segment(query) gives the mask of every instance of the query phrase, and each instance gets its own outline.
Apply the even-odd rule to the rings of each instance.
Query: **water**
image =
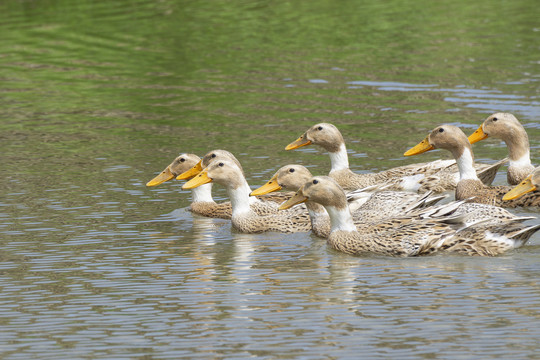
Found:
[[[526,248],[495,258],[484,259],[450,256],[404,259],[347,256],[328,249],[324,241],[308,234],[238,234],[226,220],[200,218],[185,211],[190,197],[176,180],[151,189],[143,186],[181,151],[202,154],[221,147],[237,155],[253,188],[264,184],[281,165],[300,162],[319,175],[329,171],[329,158],[319,149],[307,147],[288,152],[283,148],[316,122],[333,122],[345,135],[353,171],[365,172],[450,156],[440,151],[423,154],[421,158],[405,158],[401,155],[439,124],[452,122],[471,134],[489,113],[511,111],[527,126],[533,162],[538,163],[540,105],[538,95],[540,75],[539,10],[534,1],[433,3],[425,1],[354,2],[216,1],[211,3],[183,1],[58,1],[38,2],[13,1],[0,4],[0,135],[2,146],[2,186],[0,190],[0,357],[7,359],[247,358],[252,357],[287,359],[357,358],[360,354],[374,358],[535,358],[539,349],[537,335],[540,329],[540,234],[536,234]],[[506,146],[493,138],[474,145],[477,161],[491,163],[507,155]],[[539,216],[536,209],[520,209],[518,214]],[[225,191],[216,187],[216,199],[225,199]],[[495,180],[504,184],[504,171]]]

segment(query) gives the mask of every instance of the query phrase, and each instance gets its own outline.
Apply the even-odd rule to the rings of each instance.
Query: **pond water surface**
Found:
[[[91,359],[266,358],[270,359],[423,358],[433,359],[536,358],[540,347],[540,232],[526,247],[496,258],[444,256],[404,259],[371,256],[353,257],[330,250],[323,240],[309,234],[241,234],[231,230],[230,221],[197,217],[185,210],[191,198],[176,180],[151,189],[144,186],[181,151],[202,155],[213,149],[228,149],[238,157],[253,188],[264,184],[283,164],[306,164],[316,175],[329,172],[329,158],[321,149],[307,147],[287,152],[283,148],[316,122],[332,122],[345,135],[352,169],[357,172],[375,171],[409,163],[450,157],[440,150],[410,159],[401,155],[439,124],[452,123],[471,133],[491,112],[512,111],[528,129],[533,162],[539,165],[540,125],[540,9],[535,1],[384,1],[180,1],[6,1],[0,4],[0,125],[2,177],[0,194],[0,359]],[[493,163],[507,155],[506,145],[492,138],[474,145],[477,162]],[[538,209],[518,209],[517,214],[540,216]],[[225,192],[215,185],[215,198],[225,200]],[[502,168],[495,182],[504,184],[506,176]]]

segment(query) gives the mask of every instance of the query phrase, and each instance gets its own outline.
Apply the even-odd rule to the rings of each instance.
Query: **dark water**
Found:
[[[307,164],[316,175],[328,172],[330,159],[315,147],[286,153],[283,148],[313,124],[324,121],[336,124],[346,136],[352,170],[363,172],[450,156],[440,151],[405,160],[401,154],[439,124],[452,122],[470,134],[488,114],[498,111],[513,112],[525,125],[530,136],[532,161],[539,164],[540,112],[540,9],[535,1],[455,1],[434,4],[428,1],[318,1],[161,1],[15,1],[0,3],[0,126],[2,177],[0,192],[0,358],[80,359],[277,358],[282,359],[359,358],[537,358],[540,326],[540,234],[526,247],[498,258],[482,259],[451,256],[410,259],[347,256],[328,249],[324,241],[308,234],[237,234],[227,221],[196,217],[185,211],[190,197],[176,180],[151,189],[143,185],[182,151],[202,155],[211,149],[224,148],[238,156],[253,187],[264,184],[279,167],[289,163]],[[477,161],[493,162],[507,155],[504,144],[490,138],[474,146]],[[524,208],[516,213],[537,216],[538,210]],[[217,187],[216,198],[223,199],[226,193]],[[497,183],[504,183],[505,172],[499,173]]]

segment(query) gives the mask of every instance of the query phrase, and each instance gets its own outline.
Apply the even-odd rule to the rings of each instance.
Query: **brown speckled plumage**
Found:
[[[328,175],[337,181],[345,190],[350,190],[370,186],[375,184],[389,182],[389,189],[399,190],[403,188],[401,180],[396,180],[404,177],[423,174],[425,176],[418,181],[419,185],[418,192],[422,193],[430,191],[438,193],[453,190],[456,188],[458,181],[458,168],[455,162],[447,163],[434,161],[430,163],[406,165],[372,174],[356,174],[348,169],[333,172]],[[505,159],[492,165],[480,164],[475,165],[479,179],[485,184],[491,184],[495,178],[497,171],[508,160]]]
[[[462,217],[462,221],[467,224],[472,224],[481,221],[485,224],[500,224],[505,222],[508,220],[512,220],[518,218],[518,217],[504,208],[488,204],[465,202],[457,207],[457,209],[451,215]]]
[[[421,195],[411,192],[389,191],[380,191],[373,193],[367,191],[372,189],[361,189],[347,194],[347,200],[349,207],[354,208],[352,211],[354,220],[356,224],[367,223],[376,223],[386,218],[402,215],[418,208],[433,204],[438,201],[444,198],[444,196],[433,197],[428,194]],[[302,185],[313,176],[308,169],[300,165],[286,165],[278,170],[267,184],[260,188],[274,191],[284,189],[294,191],[298,191]],[[309,211],[312,225],[312,230],[315,235],[325,238],[330,234],[330,220],[323,206],[312,201],[306,201],[306,206]]]
[[[225,150],[213,150],[205,155],[202,160],[195,154],[184,153],[175,158],[161,173],[148,183],[148,186],[154,186],[174,178],[179,175],[191,169],[201,161],[203,165],[209,165],[214,159],[228,159],[234,161],[241,170],[242,168],[239,162],[234,155]],[[207,217],[214,218],[231,219],[232,207],[229,201],[217,203],[212,199],[211,192],[212,184],[208,184],[206,189],[197,188],[192,190],[192,194],[193,200],[187,209],[195,214]],[[287,193],[282,193],[265,195],[256,197],[263,202],[268,202],[270,206],[258,206],[252,208],[258,215],[277,214],[279,204],[287,200],[293,193],[289,192]]]
[[[505,194],[512,189],[508,186],[486,186],[476,177],[473,168],[474,161],[473,157],[472,148],[467,137],[462,130],[455,126],[451,125],[442,125],[433,130],[424,141],[429,144],[432,148],[440,148],[450,151],[458,163],[461,177],[456,188],[455,196],[457,200],[469,199],[473,202],[510,208],[528,206],[540,206],[540,194],[535,192],[526,194],[518,199],[506,201],[502,199]]]
[[[527,207],[533,206],[535,207],[540,206],[540,193],[536,192],[527,193],[515,200],[502,200],[503,196],[513,188],[510,186],[492,186],[488,187],[481,183],[475,180],[461,180],[456,189],[456,198],[458,200],[471,198],[472,203],[473,202],[492,205],[506,208]]]
[[[207,217],[214,218],[231,219],[232,209],[231,204],[228,200],[227,202],[218,203],[214,202],[192,202],[188,208],[188,210],[195,214]]]
[[[286,233],[307,232],[311,230],[311,223],[308,215],[305,211],[300,212],[296,211],[282,212],[276,214],[258,215],[257,204],[252,204],[251,208],[255,210],[249,214],[233,215],[231,219],[233,227],[239,231],[245,233],[260,233],[269,231]]]
[[[232,160],[225,160],[214,161],[197,176],[184,185],[185,188],[191,188],[194,186],[198,186],[206,180],[214,182],[226,187],[228,194],[231,199],[232,209],[232,214],[231,219],[233,227],[240,232],[251,233],[258,233],[267,231],[286,232],[286,233],[308,231],[311,229],[311,225],[308,214],[304,208],[295,209],[285,212],[277,212],[277,207],[276,203],[259,201],[261,200],[250,203],[249,194],[251,190],[248,185],[241,170]],[[263,213],[267,215],[258,215]]]
[[[231,219],[232,211],[232,207],[230,201],[219,202],[221,203],[211,202],[192,202],[189,207],[188,210],[196,214],[207,217],[214,218]],[[279,213],[278,209],[278,205],[290,198],[293,193],[285,193],[257,196],[257,198],[262,202],[263,206],[252,204],[250,205],[253,211],[258,215],[265,216],[263,215],[275,214]]]
[[[291,149],[310,144],[319,145],[330,153],[332,161],[332,169],[329,174],[345,190],[353,190],[385,182],[392,182],[391,190],[409,190],[441,192],[454,189],[457,184],[457,167],[454,161],[436,161],[428,163],[420,163],[401,166],[375,173],[361,174],[354,173],[349,169],[345,145],[342,134],[334,125],[327,123],[321,123],[313,126],[309,129],[297,140],[286,148]],[[488,185],[492,182],[496,173],[495,169],[495,173],[489,172],[480,174],[480,178]],[[489,165],[479,165],[476,170],[481,171],[487,169]],[[343,163],[337,166],[338,161]],[[413,187],[410,182],[415,183]]]
[[[354,208],[352,212],[353,220],[356,225],[377,225],[378,229],[386,225],[381,221],[401,216],[418,216],[425,215],[425,208],[433,205],[445,197],[443,196],[433,196],[429,193],[421,195],[412,192],[390,191],[385,190],[367,194],[363,191],[357,191],[346,194],[349,207]],[[284,189],[292,191],[298,191],[302,185],[313,177],[308,169],[300,165],[286,165],[279,169],[270,180],[260,189],[267,188],[273,191]],[[465,223],[470,224],[481,220],[485,221],[489,219],[493,222],[499,222],[517,217],[502,208],[482,204],[468,203],[462,203],[453,210],[452,216],[464,216]],[[313,233],[320,237],[327,238],[330,233],[330,219],[323,206],[309,200],[305,203],[310,212]],[[356,204],[358,197],[362,203]],[[390,221],[390,226],[395,225]]]
[[[376,226],[354,226],[347,208],[345,194],[338,184],[329,177],[314,177],[303,186],[291,200],[281,206],[287,208],[303,198],[316,202],[324,206],[330,215],[332,223],[332,230],[327,240],[329,245],[339,251],[354,255],[360,255],[366,253],[373,253],[392,256],[415,256],[432,254],[438,252],[450,252],[470,255],[485,256],[493,256],[523,245],[532,234],[539,229],[540,225],[528,226],[521,223],[522,219],[507,220],[501,223],[489,224],[482,222],[470,225],[458,224],[460,220],[455,217],[422,218],[418,216],[389,219]],[[443,207],[453,207],[452,203]],[[425,210],[428,214],[432,210]]]
[[[481,224],[465,228],[457,232],[440,247],[440,251],[445,252],[450,252],[472,256],[496,256],[517,248],[523,246],[534,233],[539,230],[540,225],[527,226],[521,223],[520,219],[503,222],[495,225],[491,224]]]

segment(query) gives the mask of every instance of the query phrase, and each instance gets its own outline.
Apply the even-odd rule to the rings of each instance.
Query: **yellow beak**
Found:
[[[302,203],[308,200],[308,198],[301,194],[301,188],[299,191],[295,193],[292,197],[280,205],[278,209],[281,210],[285,210],[290,208],[295,205]]]
[[[489,136],[485,133],[484,132],[481,125],[475,132],[468,137],[469,142],[472,144],[473,144],[484,139],[488,137]]]
[[[428,137],[425,138],[425,139],[415,146],[404,153],[404,156],[408,156],[420,154],[434,149],[434,145],[433,147],[429,142]]]
[[[503,196],[503,200],[511,200],[516,199],[525,194],[526,193],[533,191],[537,189],[535,185],[531,182],[532,175],[529,175],[528,177],[510,191]]]
[[[158,175],[148,182],[147,182],[146,186],[150,187],[152,186],[156,186],[162,183],[172,179],[174,175],[170,170],[169,166]]]
[[[277,191],[282,189],[282,187],[278,184],[277,179],[277,175],[273,175],[275,176],[265,184],[250,193],[250,196],[257,196],[266,194]]]
[[[176,177],[177,180],[183,180],[190,179],[194,177],[202,171],[202,164],[201,166],[202,160],[200,160],[197,164],[190,169],[181,174]]]
[[[194,177],[183,185],[182,189],[186,190],[187,189],[192,189],[205,184],[211,182],[212,180],[208,175],[206,170],[202,170],[198,175]]]
[[[290,150],[297,149],[297,148],[311,144],[311,141],[306,138],[305,134],[304,134],[296,140],[285,147],[285,150]]]

